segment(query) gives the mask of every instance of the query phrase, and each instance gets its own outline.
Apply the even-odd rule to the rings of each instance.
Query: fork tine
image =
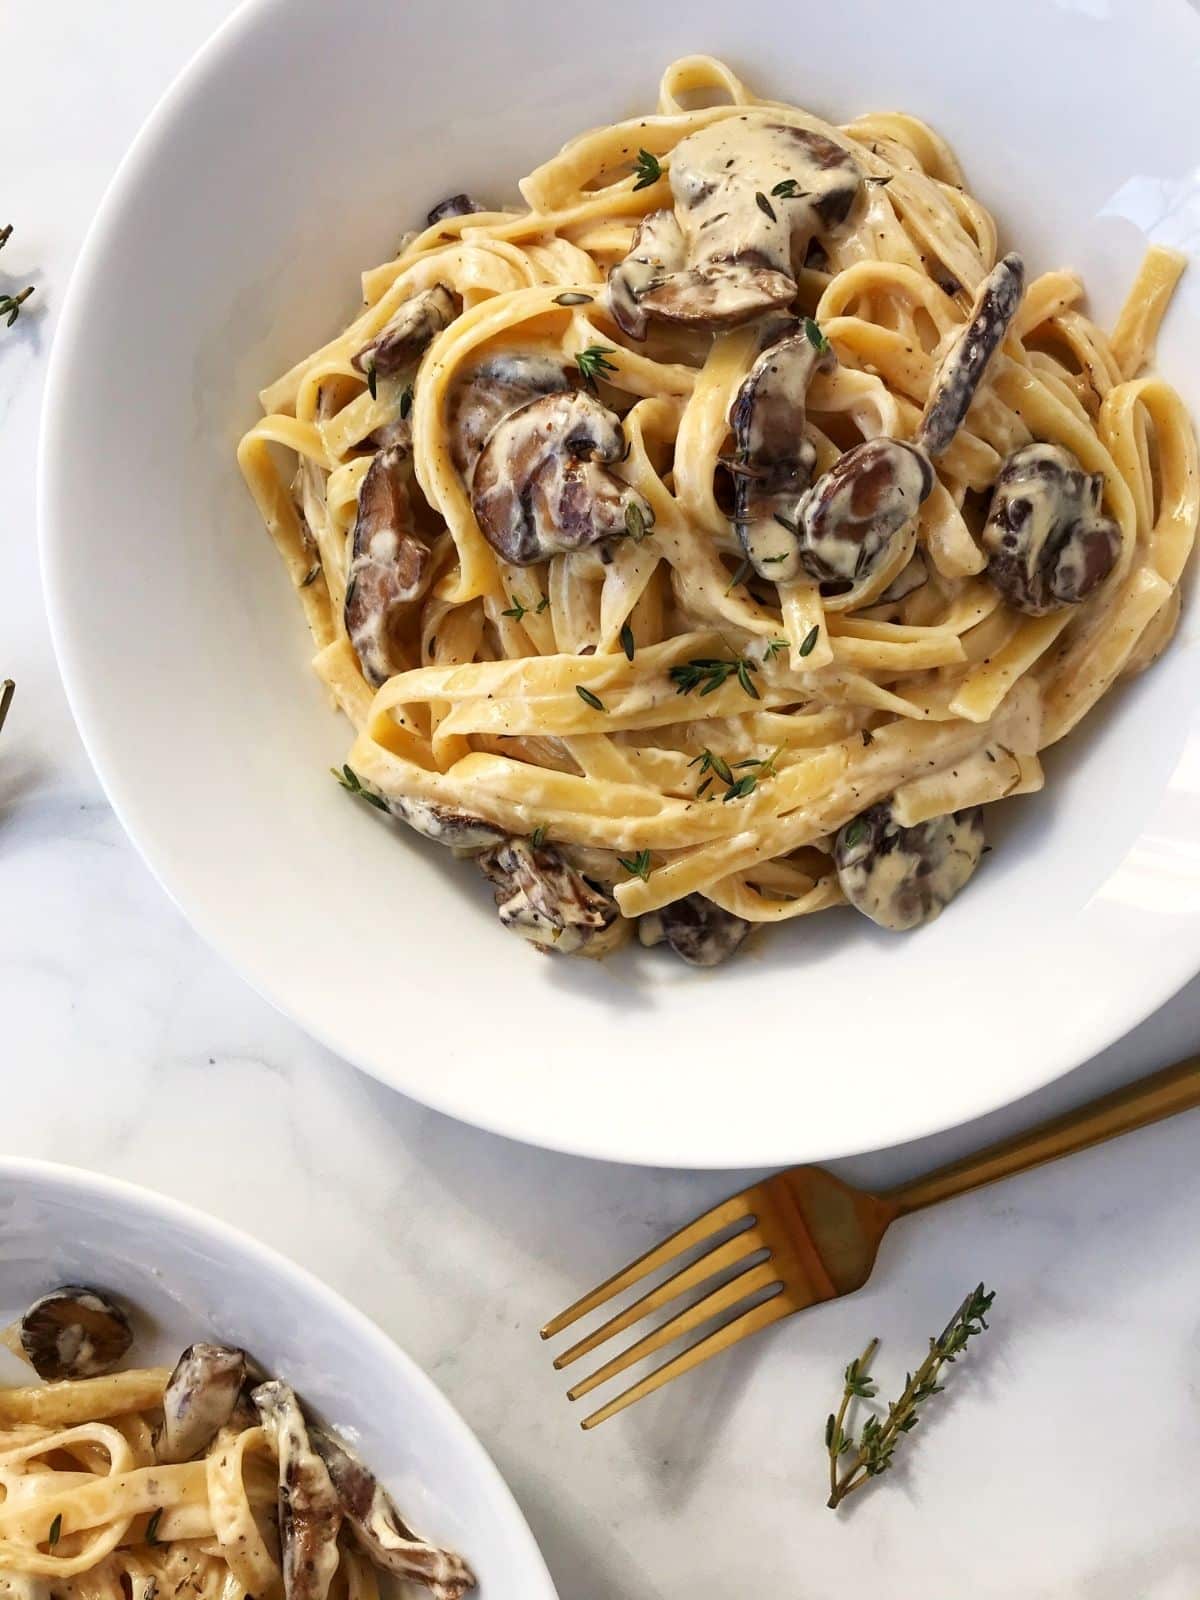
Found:
[[[657,1389],[742,1340],[801,1309],[785,1291],[760,1302],[738,1317],[734,1318],[659,1367],[583,1420],[580,1427],[590,1430]]]
[[[768,1260],[746,1270],[636,1341],[568,1391],[568,1399],[575,1400],[655,1351],[754,1293],[778,1282],[778,1268]]]
[[[756,1186],[730,1198],[703,1214],[582,1297],[541,1328],[541,1338],[546,1339],[553,1337],[613,1297],[668,1263],[677,1255],[739,1219],[753,1214],[754,1201],[759,1191]]]
[[[554,1369],[560,1370],[676,1297],[729,1267],[734,1266],[764,1247],[757,1231],[752,1227],[745,1229],[670,1277],[554,1359]]]

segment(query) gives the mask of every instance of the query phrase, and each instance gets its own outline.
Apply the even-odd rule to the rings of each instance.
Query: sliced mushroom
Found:
[[[731,464],[735,482],[735,525],[740,542],[757,575],[774,582],[792,581],[801,567],[800,544],[789,515],[808,486],[816,460],[815,445],[804,435],[807,391],[815,372],[829,370],[835,361],[827,342],[815,345],[801,325],[789,321],[784,335],[759,354],[730,408],[729,421],[737,442],[736,460]]]
[[[459,1555],[430,1544],[416,1536],[402,1520],[389,1496],[373,1475],[355,1456],[330,1436],[314,1431],[311,1441],[324,1462],[344,1512],[359,1543],[376,1564],[391,1575],[423,1585],[436,1600],[459,1600],[475,1587],[475,1577]]]
[[[847,149],[814,131],[774,122],[764,114],[745,114],[715,122],[682,140],[671,153],[670,178],[675,204],[675,230],[661,214],[638,233],[626,263],[616,270],[609,304],[619,325],[634,338],[644,337],[646,316],[686,325],[713,328],[732,327],[794,300],[796,277],[815,234],[846,219],[861,186],[861,173]]]
[[[916,441],[934,458],[941,454],[950,444],[966,416],[991,359],[1003,341],[1022,300],[1025,278],[1022,257],[1012,252],[1001,259],[981,283],[966,324],[952,342],[936,370]]]
[[[572,377],[561,359],[533,351],[518,351],[492,356],[459,374],[452,388],[447,407],[452,453],[458,470],[467,481],[488,436],[502,418],[540,396],[569,391],[573,386]]]
[[[801,562],[810,575],[823,582],[852,584],[868,576],[885,558],[897,536],[915,516],[934,485],[933,467],[924,452],[909,443],[887,437],[869,439],[842,454],[831,468],[811,488],[800,503],[797,515]]]
[[[554,845],[535,845],[522,838],[512,837],[478,857],[481,870],[493,886],[501,923],[544,950],[573,954],[596,942],[615,922],[619,913],[614,899],[569,865]]]
[[[367,681],[376,687],[402,669],[396,635],[408,607],[423,592],[429,561],[429,548],[415,535],[410,500],[404,477],[405,452],[397,446],[377,453],[360,485],[344,608],[345,629]]]
[[[1011,606],[1029,615],[1040,615],[1083,601],[1112,571],[1120,554],[1121,536],[1117,524],[1101,512],[1104,474],[1087,474],[1071,452],[1060,446],[1033,442],[1007,457],[997,480],[981,541],[988,556],[987,576]]]
[[[325,1600],[340,1559],[337,1542],[342,1520],[341,1504],[324,1461],[313,1449],[299,1402],[291,1388],[276,1379],[260,1385],[252,1392],[262,1425],[276,1447],[279,1471],[278,1513],[285,1600]]]
[[[456,318],[461,308],[461,300],[443,285],[437,284],[404,301],[379,334],[352,357],[351,363],[359,372],[369,373],[373,371],[380,377],[391,378],[414,366],[432,339]]]
[[[433,226],[442,221],[463,215],[483,212],[486,208],[465,193],[459,193],[446,198],[433,207],[427,215],[427,226]]]
[[[156,1458],[160,1463],[171,1464],[189,1461],[205,1449],[232,1417],[246,1376],[246,1359],[243,1351],[206,1343],[196,1343],[183,1352],[167,1384],[163,1398],[163,1425],[156,1443]]]
[[[626,334],[638,341],[645,340],[649,315],[640,302],[652,287],[684,268],[687,242],[673,210],[663,209],[646,215],[637,228],[628,254],[618,267],[613,270],[608,281],[608,304],[615,321]]]
[[[664,942],[687,963],[701,967],[711,967],[722,963],[738,949],[749,932],[751,924],[746,920],[726,911],[701,894],[694,893],[639,918],[638,937],[643,946]]]
[[[591,395],[577,391],[544,396],[507,415],[494,427],[475,466],[471,488],[473,509],[481,531],[498,554],[513,565],[528,566],[557,553],[578,551],[606,539],[624,536],[633,524],[643,531],[653,523],[653,512],[644,497],[607,468],[625,452],[620,420]]]
[[[134,1337],[127,1313],[103,1292],[86,1286],[64,1285],[39,1298],[20,1319],[19,1330],[20,1347],[38,1375],[47,1381],[98,1377],[112,1370],[126,1354]]]
[[[427,839],[450,848],[461,854],[473,854],[496,844],[508,836],[503,830],[479,817],[454,808],[406,796],[387,797],[385,802],[389,811]]]
[[[834,855],[839,883],[849,903],[883,928],[900,932],[933,920],[970,879],[980,861],[985,841],[980,806],[904,828],[895,823],[889,801],[876,804],[844,826],[836,837]]]

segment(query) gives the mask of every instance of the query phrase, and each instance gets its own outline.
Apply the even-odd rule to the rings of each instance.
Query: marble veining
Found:
[[[127,1],[119,28],[106,10],[70,0],[58,7],[11,7],[4,24],[8,86],[0,101],[6,221],[17,227],[2,266],[39,292],[14,330],[0,332],[0,471],[4,508],[0,670],[17,678],[18,696],[0,747],[0,1005],[4,1151],[59,1159],[142,1182],[229,1219],[310,1267],[376,1319],[434,1376],[476,1429],[515,1489],[566,1600],[717,1600],[726,1596],[884,1594],[891,1600],[1194,1600],[1200,1581],[1194,1473],[1200,1418],[1200,1188],[1196,1114],[914,1220],[889,1234],[873,1281],[858,1297],[781,1326],[589,1437],[580,1434],[535,1329],[547,1314],[749,1176],[632,1171],[525,1149],[446,1121],[358,1075],[278,1017],[200,944],[140,862],[104,802],[66,713],[40,603],[34,536],[34,456],[38,402],[57,311],[83,233],[125,145],[178,67],[231,9],[230,0]],[[844,1362],[875,1332],[884,1338],[878,1373],[890,1391],[965,1290],[982,1276],[998,1291],[993,1326],[912,1443],[903,1466],[838,1518],[825,1511],[821,1428]],[[1200,1033],[1200,987],[1194,985],[1127,1041],[1028,1103],[934,1140],[842,1164],[854,1180],[890,1182],[1187,1052]]]

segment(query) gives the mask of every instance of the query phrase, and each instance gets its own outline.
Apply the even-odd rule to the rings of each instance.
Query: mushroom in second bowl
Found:
[[[19,1322],[16,1332],[20,1352],[42,1379],[49,1381],[97,1377],[115,1368],[132,1345],[133,1333],[128,1314],[110,1297],[98,1289],[77,1285],[64,1285],[43,1296],[30,1307]]]

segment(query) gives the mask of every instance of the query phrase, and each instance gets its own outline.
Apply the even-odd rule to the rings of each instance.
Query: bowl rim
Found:
[[[479,1109],[470,1097],[366,1056],[310,1015],[302,997],[286,994],[274,973],[228,951],[220,919],[188,905],[188,886],[167,863],[167,850],[155,843],[153,819],[140,814],[136,791],[107,759],[88,709],[89,687],[64,614],[60,573],[67,561],[65,519],[58,515],[56,482],[67,444],[58,431],[59,400],[69,386],[74,346],[95,291],[95,265],[111,235],[119,231],[124,207],[176,112],[204,76],[246,34],[287,8],[287,0],[242,0],[183,66],[160,96],[116,168],[83,239],[66,291],[49,358],[39,429],[36,495],[40,570],[46,614],[61,681],[78,734],[107,799],[135,850],[191,928],[257,994],[335,1056],[431,1109],[512,1140],[578,1157],[677,1170],[724,1170],[830,1160],[901,1145],[961,1126],[1048,1086],[1125,1037],[1181,991],[1200,970],[1200,948],[1168,940],[1153,974],[1103,1021],[1097,1007],[1080,1017],[1071,1037],[1024,1055],[1002,1086],[974,1085],[970,1074],[957,1074],[951,1091],[928,1097],[906,1097],[889,1108],[885,1127],[868,1124],[862,1140],[841,1133],[818,1140],[764,1116],[755,1140],[714,1152],[712,1135],[665,1138],[661,1123],[628,1121],[619,1139],[592,1136],[587,1126],[530,1126],[529,1116],[503,1102]]]
[[[331,1315],[349,1323],[354,1338],[375,1348],[383,1359],[399,1365],[436,1418],[440,1433],[453,1441],[453,1449],[478,1471],[489,1496],[524,1548],[530,1576],[540,1585],[529,1600],[558,1600],[557,1591],[541,1550],[514,1494],[493,1459],[459,1411],[422,1367],[374,1320],[308,1268],[234,1224],[155,1189],[70,1164],[35,1158],[0,1155],[0,1184],[32,1184],[78,1198],[90,1198],[210,1241],[215,1249],[240,1253],[267,1275],[323,1302]]]

